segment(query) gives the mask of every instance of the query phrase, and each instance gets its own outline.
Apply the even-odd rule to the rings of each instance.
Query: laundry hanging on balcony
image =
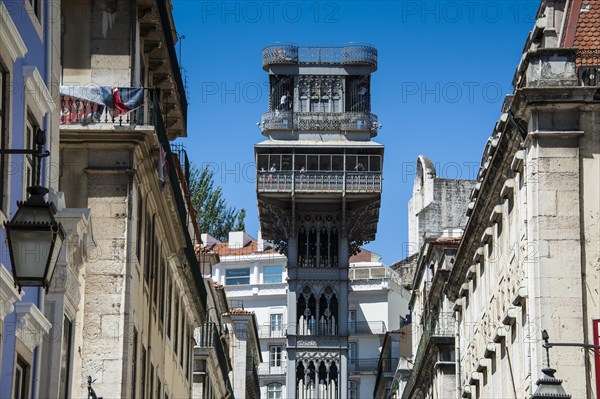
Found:
[[[140,107],[144,104],[144,88],[122,88],[106,86],[60,86],[61,104],[61,124],[87,124],[101,122],[107,122],[110,117],[111,122],[117,118],[130,112]]]

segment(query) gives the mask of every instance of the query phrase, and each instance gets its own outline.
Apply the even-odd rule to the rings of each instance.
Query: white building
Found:
[[[288,397],[286,389],[287,359],[286,349],[287,325],[287,288],[286,258],[261,239],[255,240],[244,232],[231,232],[228,243],[219,243],[204,234],[202,242],[214,244],[213,250],[220,255],[220,262],[213,267],[213,279],[224,286],[231,306],[254,312],[257,318],[259,335],[263,361],[259,368],[261,396],[271,399]],[[378,256],[365,250],[350,259],[349,279],[350,285],[348,319],[349,342],[348,347],[348,398],[367,398],[373,396],[381,347],[386,331],[400,329],[401,315],[407,315],[410,295],[401,285],[397,273],[382,264]],[[397,359],[388,359],[389,368],[395,368]]]

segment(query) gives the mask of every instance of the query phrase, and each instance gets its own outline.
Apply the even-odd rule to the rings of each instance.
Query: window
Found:
[[[283,266],[263,266],[263,281],[265,284],[274,283],[282,283]]]
[[[42,9],[42,0],[25,0],[29,2],[32,8],[34,14],[38,21],[41,21]]]
[[[23,157],[24,162],[23,171],[24,179],[23,198],[27,198],[26,191],[27,188],[34,185],[34,168],[35,166],[34,161],[34,157],[30,154],[28,154]],[[25,131],[24,146],[25,149],[34,149],[35,135],[39,129],[39,126],[35,120],[32,115],[28,115]]]
[[[278,383],[273,383],[268,385],[268,389],[267,390],[268,394],[267,398],[270,399],[280,399],[283,397],[282,394],[282,384]]]
[[[356,310],[348,310],[348,325],[349,333],[352,334],[356,333]]]
[[[150,371],[149,388],[148,390],[149,394],[149,398],[151,399],[153,398],[154,380],[154,367],[151,362],[150,365]]]
[[[175,354],[177,354],[178,348],[179,323],[179,298],[176,292],[175,297],[175,307],[174,324],[175,322],[174,329],[174,346],[173,344]]]
[[[358,383],[355,381],[349,380],[348,383],[348,399],[358,399]],[[388,397],[390,396],[385,396]]]
[[[271,314],[270,317],[270,336],[273,337],[282,337],[283,333],[283,314]]]
[[[29,366],[25,360],[21,357],[17,355],[17,362],[15,367],[14,378],[14,387],[13,385],[14,393],[13,399],[24,399],[28,398],[29,376]]]
[[[357,346],[356,342],[349,342],[348,347],[348,363],[352,365],[356,363],[357,353]]]
[[[64,315],[63,326],[63,332],[61,354],[61,370],[60,375],[59,398],[70,399],[69,388],[69,376],[71,372],[72,337],[72,322]]]
[[[270,368],[280,368],[281,366],[282,354],[282,348],[281,344],[276,346],[270,346],[269,349],[269,362]]]
[[[8,76],[0,63],[0,149],[6,148],[8,133],[7,135],[8,123],[7,119],[8,111],[7,107],[8,101]],[[7,201],[8,192],[5,187],[7,178],[6,173],[6,156],[1,156],[0,161],[0,210],[6,212],[5,204],[9,201]]]
[[[142,344],[142,350],[141,354],[142,358],[141,367],[141,393],[140,397],[144,398],[145,397],[146,387],[145,378],[146,380],[146,371],[147,353],[145,348]]]
[[[138,333],[136,328],[134,326],[133,331],[133,337],[132,360],[132,369],[131,392],[131,397],[134,398],[136,397],[137,375],[137,357],[138,337]]]
[[[136,241],[137,239],[136,246],[136,253],[138,261],[141,265],[141,249],[143,226],[143,203],[141,191],[138,187],[137,195],[138,199],[137,204],[137,218]]]
[[[180,346],[180,365],[183,371],[184,363],[184,361],[187,349],[187,347],[184,347],[185,341],[184,337],[185,337],[186,324],[186,320],[185,315],[182,308],[182,323],[181,327]]]
[[[239,285],[250,284],[250,268],[243,268],[241,269],[230,269],[226,270],[226,285]]]
[[[172,283],[168,274],[167,273],[168,285],[168,289],[166,301],[166,321],[167,325],[166,327],[167,335],[170,339],[171,335],[171,330],[172,320],[171,322],[172,314],[172,298],[173,290]]]

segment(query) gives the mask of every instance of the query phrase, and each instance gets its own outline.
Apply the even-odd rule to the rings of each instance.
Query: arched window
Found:
[[[355,381],[349,380],[348,383],[348,399],[358,399],[358,383]]]
[[[282,384],[278,383],[272,383],[268,385],[267,390],[267,398],[270,399],[281,399],[283,398],[282,393]]]

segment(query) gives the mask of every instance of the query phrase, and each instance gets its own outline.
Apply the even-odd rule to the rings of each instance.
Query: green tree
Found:
[[[234,207],[230,207],[223,196],[222,187],[214,185],[214,172],[209,169],[208,166],[201,170],[196,165],[192,165],[190,172],[190,179],[189,186],[192,205],[196,212],[201,233],[207,233],[221,241],[227,241],[229,231],[245,231],[245,225],[244,220],[246,214],[245,209],[238,210]]]

